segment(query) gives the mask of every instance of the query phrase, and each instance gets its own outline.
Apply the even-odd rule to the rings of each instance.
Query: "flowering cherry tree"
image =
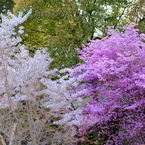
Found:
[[[26,45],[21,44],[22,40],[21,35],[24,31],[24,27],[20,25],[25,21],[31,13],[31,9],[24,17],[21,11],[17,17],[11,13],[9,13],[6,15],[1,15],[2,21],[0,25],[0,90],[0,111],[8,109],[10,112],[5,113],[1,116],[0,121],[0,132],[7,134],[9,138],[12,131],[10,129],[12,124],[17,122],[17,132],[15,138],[17,140],[21,140],[23,135],[24,140],[29,131],[30,135],[29,141],[31,139],[33,144],[37,144],[43,139],[39,137],[41,132],[42,128],[44,128],[44,123],[53,121],[53,125],[55,124],[59,125],[64,124],[72,131],[71,136],[75,136],[77,133],[77,126],[82,124],[82,116],[81,118],[82,110],[78,107],[74,106],[81,106],[82,102],[82,98],[76,96],[81,95],[85,92],[83,91],[76,91],[80,81],[85,77],[82,75],[75,77],[73,75],[77,68],[71,69],[67,68],[62,70],[49,70],[49,66],[53,59],[49,57],[48,49],[44,48],[36,51],[33,57],[29,54],[29,50]],[[26,101],[30,102],[22,106],[26,109],[20,110],[19,103]],[[21,120],[22,113],[19,112],[28,112],[25,118]],[[20,126],[27,126],[27,131],[23,132],[24,128],[20,128]],[[41,116],[45,111],[45,115]],[[55,121],[51,118],[56,118]],[[56,80],[52,78],[57,77]],[[43,133],[41,137],[45,136]],[[9,115],[10,118],[6,120],[7,119]]]
[[[22,138],[26,140],[31,140],[33,144],[45,144],[41,142],[47,140],[48,134],[47,128],[48,124],[61,126],[61,130],[63,127],[63,132],[70,131],[70,136],[78,135],[78,129],[82,136],[88,133],[95,133],[93,141],[95,143],[108,144],[141,144],[145,143],[145,60],[145,34],[139,34],[137,29],[132,28],[136,25],[133,24],[128,27],[124,27],[121,33],[110,29],[109,33],[110,37],[106,37],[101,40],[92,41],[80,51],[81,56],[79,57],[85,62],[73,68],[66,68],[62,70],[50,70],[49,66],[53,59],[49,57],[48,49],[44,48],[35,52],[33,57],[30,55],[29,50],[26,46],[22,44],[21,34],[24,33],[24,27],[20,25],[27,19],[31,12],[31,9],[24,17],[21,11],[17,17],[10,13],[6,15],[1,15],[2,21],[0,25],[0,110],[1,115],[0,122],[0,133],[5,133],[10,138],[12,130],[10,125],[14,124],[17,129],[13,140],[21,140]],[[19,106],[21,101],[23,104],[23,109]],[[69,139],[65,143],[66,144],[70,143]],[[55,144],[59,143],[55,138]],[[98,142],[100,138],[102,142]],[[27,100],[28,103],[23,103]]]
[[[88,97],[90,100],[85,103],[86,107],[81,110],[83,110],[84,124],[80,126],[80,132],[85,135],[86,131],[91,132],[96,131],[96,137],[104,139],[103,144],[141,144],[145,143],[145,45],[144,41],[145,37],[145,34],[139,34],[137,29],[134,29],[135,24],[133,24],[128,27],[123,28],[122,32],[118,32],[114,30],[109,29],[109,37],[106,37],[101,40],[92,41],[80,51],[81,57],[80,57],[85,63],[80,65],[85,68],[82,73],[84,72],[88,74],[83,81],[86,84],[79,89],[87,89],[87,94],[82,98]],[[96,143],[98,141],[96,138]]]

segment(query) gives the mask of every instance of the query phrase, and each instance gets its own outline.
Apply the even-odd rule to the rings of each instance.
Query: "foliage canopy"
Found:
[[[73,48],[82,48],[81,44],[85,44],[91,39],[96,39],[102,37],[106,34],[106,29],[108,26],[112,26],[116,27],[118,24],[118,17],[122,15],[122,11],[126,6],[126,0],[112,1],[113,0],[107,1],[101,0],[97,1],[93,0],[83,0],[79,1],[73,0],[30,0],[32,1],[15,0],[16,4],[14,8],[14,12],[16,13],[20,10],[24,9],[28,10],[32,6],[33,11],[31,16],[29,18],[24,24],[26,33],[31,37],[24,37],[24,43],[31,47],[31,50],[44,47],[48,47],[52,57],[55,57],[57,63],[53,66],[67,66],[65,67],[72,66],[79,62],[77,51]],[[102,33],[96,33],[100,31]],[[111,9],[110,11],[107,9]]]

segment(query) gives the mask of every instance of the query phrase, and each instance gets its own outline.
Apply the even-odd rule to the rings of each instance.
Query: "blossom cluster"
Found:
[[[82,102],[82,99],[76,96],[81,95],[85,92],[83,90],[77,92],[76,89],[80,82],[84,76],[82,75],[78,77],[73,77],[73,73],[75,72],[75,69],[71,69],[67,68],[60,71],[56,69],[50,70],[49,66],[53,59],[49,57],[48,49],[44,48],[35,52],[34,56],[30,55],[29,50],[26,46],[22,44],[21,34],[25,31],[23,31],[24,27],[20,25],[25,21],[26,21],[28,17],[31,13],[31,9],[24,17],[21,11],[17,17],[11,13],[9,13],[6,15],[1,15],[2,21],[0,25],[0,77],[0,109],[10,108],[11,111],[17,110],[19,106],[18,105],[20,101],[28,100],[39,103],[39,107],[48,109],[48,113],[53,117],[60,118],[56,121],[52,123],[57,124],[65,124],[69,126],[76,126],[82,124],[82,119],[81,115],[82,111],[79,107],[74,106],[81,106]],[[77,128],[73,127],[74,135],[76,135],[76,129]],[[52,120],[49,117],[48,120]],[[2,127],[0,129],[2,132]]]
[[[139,34],[137,29],[134,29],[135,24],[133,24],[128,27],[123,28],[122,32],[118,32],[114,30],[109,30],[109,37],[106,37],[101,40],[92,41],[80,51],[81,58],[85,63],[80,65],[85,68],[82,73],[84,72],[88,74],[83,80],[86,85],[82,88],[87,89],[87,92],[83,98],[88,97],[91,99],[85,103],[86,107],[81,110],[83,110],[84,122],[80,127],[80,131],[83,135],[87,131],[92,131],[97,127],[99,131],[97,135],[100,138],[103,133],[106,137],[105,144],[123,144],[126,139],[130,145],[131,142],[136,143],[144,143],[145,133],[145,43],[143,42],[145,38],[145,34]]]

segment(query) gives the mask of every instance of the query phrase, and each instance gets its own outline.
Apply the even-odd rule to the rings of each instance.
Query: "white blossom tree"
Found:
[[[81,110],[79,107],[75,107],[75,105],[80,106],[82,105],[82,99],[76,96],[82,95],[84,91],[77,92],[76,90],[80,82],[84,76],[73,77],[73,74],[76,69],[80,69],[82,68],[68,69],[70,68],[64,69],[59,71],[55,69],[53,70],[49,70],[49,65],[54,60],[50,58],[46,48],[35,52],[34,57],[30,56],[28,48],[20,43],[22,40],[20,36],[24,31],[24,27],[20,25],[25,21],[31,13],[31,9],[24,17],[21,11],[17,17],[10,13],[9,11],[7,15],[1,15],[2,21],[0,25],[0,91],[0,111],[1,115],[0,120],[0,131],[2,134],[6,134],[8,138],[11,138],[12,129],[14,125],[16,126],[15,133],[13,140],[17,141],[21,144],[21,140],[30,140],[34,144],[42,144],[42,141],[48,141],[47,137],[44,138],[44,132],[48,132],[44,126],[48,127],[51,121],[53,125],[56,124],[65,130],[64,128],[69,128],[71,136],[77,135],[77,129],[76,127],[82,123]],[[51,79],[55,76],[58,79]],[[51,119],[55,117],[55,121]],[[59,75],[64,74],[66,75]]]

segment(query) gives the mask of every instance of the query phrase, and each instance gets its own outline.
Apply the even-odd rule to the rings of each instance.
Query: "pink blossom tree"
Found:
[[[80,65],[84,67],[83,73],[87,73],[87,75],[84,79],[84,85],[79,89],[87,89],[87,92],[83,98],[90,98],[85,104],[86,107],[81,110],[83,110],[84,122],[80,127],[80,131],[83,136],[87,132],[95,132],[95,137],[100,138],[105,141],[99,142],[99,138],[93,141],[97,143],[116,145],[128,143],[129,144],[141,144],[145,143],[145,43],[143,42],[145,38],[145,34],[139,34],[137,29],[134,29],[135,24],[133,24],[128,27],[124,27],[122,32],[118,32],[110,29],[109,32],[110,37],[106,37],[101,40],[92,41],[80,51],[81,57],[80,57],[85,63]]]

